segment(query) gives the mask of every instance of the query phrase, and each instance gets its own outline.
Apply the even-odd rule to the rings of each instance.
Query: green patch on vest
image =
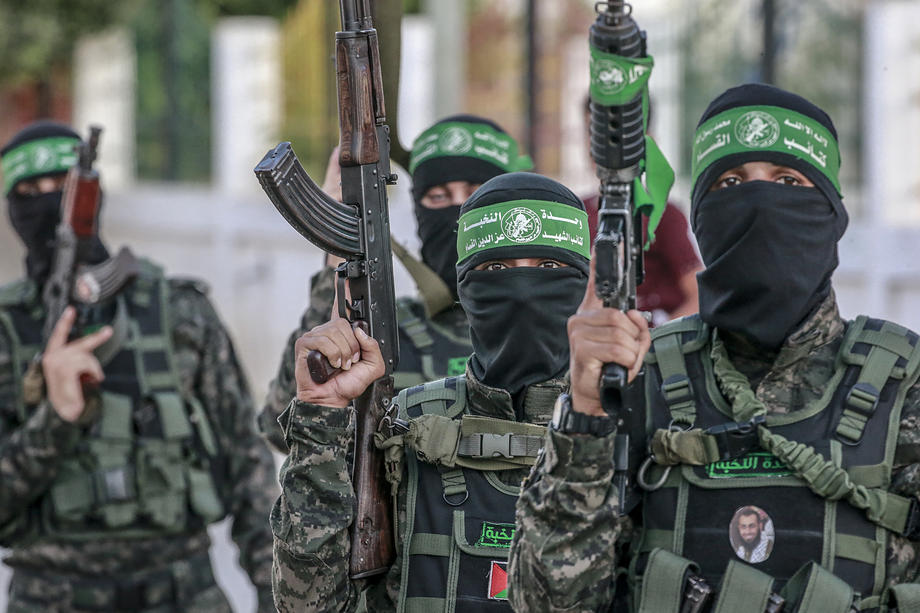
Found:
[[[738,458],[716,462],[706,465],[705,470],[708,477],[716,479],[723,478],[777,477],[787,476],[792,474],[788,467],[772,454],[768,452],[754,452]]]
[[[483,547],[509,548],[515,532],[515,524],[501,523],[483,522],[481,534],[475,545]]]
[[[468,359],[468,355],[463,357],[449,358],[447,362],[447,367],[446,376],[459,376],[465,374],[466,366]]]

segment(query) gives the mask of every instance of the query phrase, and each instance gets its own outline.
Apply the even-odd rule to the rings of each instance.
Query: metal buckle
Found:
[[[759,446],[759,440],[757,432],[757,427],[765,423],[765,416],[759,415],[747,422],[729,422],[708,428],[704,432],[716,438],[720,460],[726,460],[743,456]]]
[[[666,466],[662,475],[658,481],[650,484],[646,479],[646,474],[654,460],[654,455],[650,454],[641,465],[637,474],[637,482],[644,491],[655,491],[661,488],[667,479],[672,468],[670,465]]]
[[[511,451],[511,433],[501,434],[485,434],[480,434],[480,453],[470,456],[478,459],[485,458],[489,458],[501,456],[505,458],[510,459],[514,457]]]

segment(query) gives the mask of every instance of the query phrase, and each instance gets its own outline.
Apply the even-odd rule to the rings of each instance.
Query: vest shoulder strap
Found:
[[[883,388],[889,379],[906,380],[909,385],[915,380],[920,372],[920,338],[917,334],[898,324],[865,316],[860,316],[849,325],[838,358],[843,364],[860,368],[857,381],[845,395],[845,407],[836,431],[837,435],[851,443],[860,442],[867,423],[874,413]]]
[[[673,421],[693,426],[696,416],[696,404],[694,399],[692,386],[687,370],[685,355],[700,350],[709,342],[709,327],[695,314],[666,324],[653,330],[651,334],[652,350],[646,355],[646,363],[656,364],[661,376],[661,393],[668,407]]]
[[[454,419],[461,415],[466,409],[466,383],[465,376],[456,376],[434,381],[402,390],[397,397],[397,401],[401,417],[405,419],[417,418],[422,415],[441,415]]]
[[[422,353],[430,353],[433,349],[435,341],[429,330],[428,322],[423,313],[424,309],[417,301],[407,297],[400,297],[396,303],[398,327],[405,332],[414,346]]]

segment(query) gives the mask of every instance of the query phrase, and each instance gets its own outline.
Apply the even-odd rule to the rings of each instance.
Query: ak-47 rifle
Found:
[[[646,146],[644,106],[648,104],[644,88],[653,62],[646,52],[646,37],[631,16],[631,6],[622,0],[596,3],[597,18],[589,33],[591,55],[590,122],[591,152],[600,182],[598,229],[595,241],[596,293],[606,306],[624,311],[636,308],[636,291],[644,276],[642,251],[644,243],[642,219],[635,201],[640,178],[645,169]],[[628,392],[628,372],[618,364],[606,364],[602,371],[600,384],[602,407],[617,420],[615,485],[618,489],[620,512],[625,514],[631,505],[626,499],[630,465],[634,467],[638,446],[630,444],[630,437],[640,437],[645,420],[637,405],[639,401]],[[632,390],[642,387],[633,383]]]
[[[393,373],[398,361],[398,342],[386,186],[395,183],[396,175],[391,173],[389,159],[389,133],[386,122],[377,34],[373,26],[368,0],[340,0],[342,31],[336,33],[335,51],[340,125],[340,162],[343,203],[330,198],[310,179],[286,141],[268,153],[254,170],[264,189],[282,216],[305,238],[325,251],[346,259],[337,269],[337,292],[340,315],[359,326],[378,341],[385,363],[385,375],[354,401],[356,414],[354,484],[357,500],[357,513],[352,529],[350,571],[352,578],[369,577],[387,571],[395,555],[389,487],[385,482],[383,456],[374,446],[374,435],[393,395]],[[311,352],[308,362],[313,380],[322,383],[337,372],[318,352]],[[345,282],[351,294],[346,305]]]
[[[77,305],[78,311],[112,298],[137,272],[137,261],[127,248],[122,248],[117,256],[100,263],[89,264],[86,259],[93,254],[98,238],[98,218],[101,201],[100,175],[93,166],[97,156],[97,150],[102,127],[91,125],[89,139],[76,145],[77,163],[68,171],[64,183],[61,205],[61,219],[55,231],[55,250],[51,269],[43,290],[43,301],[46,312],[43,328],[43,344],[47,342],[55,325],[69,304]],[[25,401],[30,404],[39,402],[44,393],[44,387],[39,352],[25,376],[23,388]],[[92,382],[84,380],[85,392],[93,388]],[[87,419],[94,411],[88,410]]]
[[[97,156],[97,149],[102,127],[91,125],[89,139],[76,145],[78,158],[76,164],[69,170],[65,180],[61,205],[61,220],[56,229],[56,236],[54,258],[49,277],[44,286],[43,299],[46,310],[46,316],[43,329],[43,341],[47,341],[55,325],[72,299],[74,291],[78,265],[88,249],[93,248],[91,243],[97,234],[97,221],[100,203],[100,187],[98,171],[92,168]]]

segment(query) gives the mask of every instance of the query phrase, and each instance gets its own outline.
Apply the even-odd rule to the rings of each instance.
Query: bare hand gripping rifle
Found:
[[[647,82],[654,61],[646,52],[646,37],[631,16],[631,6],[622,0],[596,3],[597,17],[589,32],[591,58],[590,119],[591,152],[600,182],[598,232],[595,241],[596,293],[606,306],[624,311],[636,308],[636,291],[644,276],[642,250],[645,243],[641,214],[650,214],[649,239],[664,209],[673,174],[657,147],[645,135],[647,112]],[[632,398],[627,389],[628,372],[619,364],[605,364],[600,381],[602,405],[618,422],[614,481],[618,489],[620,513],[628,512],[627,490],[630,460],[630,436],[641,436],[644,419],[639,410],[641,399]],[[641,176],[648,170],[648,189],[641,181]]]
[[[341,0],[342,31],[336,33],[335,50],[340,126],[340,157],[343,202],[338,202],[324,193],[302,168],[289,143],[282,143],[268,153],[255,169],[257,177],[276,208],[292,227],[320,249],[346,259],[337,269],[337,292],[340,315],[359,326],[378,341],[386,365],[386,374],[354,401],[356,411],[354,485],[357,498],[357,512],[352,529],[350,573],[354,579],[386,572],[395,556],[389,489],[384,477],[383,455],[374,446],[374,434],[393,394],[393,373],[398,361],[398,342],[386,186],[395,183],[396,175],[391,173],[389,158],[389,133],[385,113],[377,37],[367,0]],[[336,372],[319,352],[312,352],[307,360],[313,380],[321,384]],[[347,281],[351,301],[346,302],[344,288]]]

